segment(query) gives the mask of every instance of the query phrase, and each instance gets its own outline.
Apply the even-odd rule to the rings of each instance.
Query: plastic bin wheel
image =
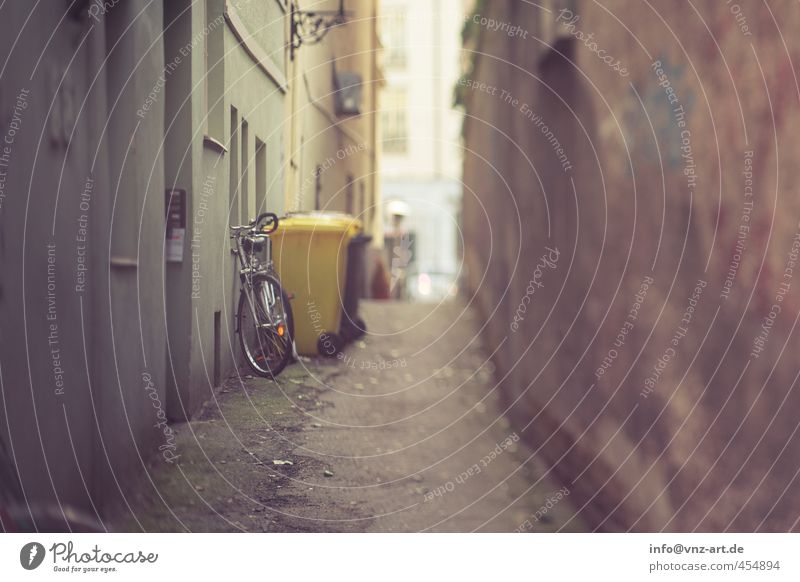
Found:
[[[348,321],[348,334],[352,340],[358,339],[362,337],[366,334],[367,328],[366,324],[363,318],[359,316],[357,316]]]
[[[352,318],[345,314],[345,318],[342,323],[340,333],[345,342],[350,342],[359,339],[365,335],[367,328],[365,321],[359,315]]]
[[[328,358],[335,358],[343,350],[345,343],[342,337],[337,334],[328,332],[321,333],[317,343],[318,351],[321,356]]]

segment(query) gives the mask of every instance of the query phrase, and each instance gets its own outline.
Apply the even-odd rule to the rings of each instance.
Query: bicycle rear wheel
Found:
[[[286,366],[292,355],[292,335],[293,329],[290,304],[286,294],[277,278],[269,274],[258,274],[254,276],[252,290],[243,289],[240,296],[237,319],[241,348],[246,361],[253,372],[259,376],[271,378],[279,374]]]

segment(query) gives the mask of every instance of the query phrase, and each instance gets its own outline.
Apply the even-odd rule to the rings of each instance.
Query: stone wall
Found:
[[[154,102],[150,115],[141,120],[136,114],[163,69],[162,4],[135,0],[106,7],[80,2],[70,14],[49,6],[7,5],[2,8],[0,43],[7,58],[0,90],[0,263],[4,267],[0,284],[0,438],[16,466],[27,503],[34,507],[79,506],[92,514],[118,499],[127,482],[143,469],[142,450],[146,455],[165,441],[157,427],[158,410],[153,403],[165,401],[165,328],[163,314],[162,254],[164,225],[163,180],[163,103]]]
[[[478,3],[465,28],[466,71],[457,92],[466,109],[464,221],[469,288],[487,323],[485,337],[496,364],[498,381],[518,424],[578,500],[583,518],[603,530],[704,530],[796,530],[800,499],[791,494],[798,466],[795,336],[800,283],[793,272],[800,217],[797,197],[791,194],[797,168],[796,119],[800,94],[795,67],[800,45],[790,34],[800,15],[787,1],[760,7],[723,2],[699,5],[634,3],[618,1],[525,3],[508,0]]]

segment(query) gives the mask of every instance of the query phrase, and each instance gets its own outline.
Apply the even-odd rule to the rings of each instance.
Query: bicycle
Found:
[[[274,378],[283,370],[294,354],[294,332],[293,317],[289,298],[282,286],[274,268],[270,235],[278,229],[279,219],[274,213],[262,213],[251,224],[231,227],[231,238],[235,245],[232,252],[239,260],[241,288],[236,318],[241,350],[251,370],[259,376]],[[265,251],[266,260],[262,262],[258,255]]]

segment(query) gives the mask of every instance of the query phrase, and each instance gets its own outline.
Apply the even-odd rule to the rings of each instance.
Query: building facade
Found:
[[[21,4],[3,6],[0,24],[6,64],[2,70],[3,194],[0,215],[0,254],[4,270],[0,303],[0,356],[2,403],[0,438],[18,473],[27,503],[77,505],[90,510],[119,495],[127,479],[143,469],[139,451],[151,452],[165,437],[156,425],[165,419],[165,336],[162,257],[164,217],[163,101],[153,102],[150,115],[141,120],[135,113],[164,69],[161,3],[133,1],[90,13],[87,2],[66,14],[67,2],[59,9]]]
[[[231,253],[228,226],[248,223],[260,212],[270,211],[281,215],[287,209],[284,198],[285,121],[288,104],[284,50],[288,7],[281,2],[187,0],[165,3],[164,35],[166,68],[165,107],[165,197],[171,197],[183,232],[171,243],[173,254],[166,252],[166,310],[169,335],[167,345],[167,401],[170,418],[179,420],[191,417],[236,366],[238,358],[235,318],[238,287],[235,258]]]
[[[384,219],[387,225],[395,221],[392,202],[402,202],[407,210],[397,228],[388,234],[386,253],[392,277],[394,295],[431,300],[451,295],[460,273],[460,223],[462,155],[461,133],[462,113],[453,106],[454,90],[460,75],[459,39],[464,19],[464,2],[460,0],[437,0],[430,2],[416,2],[412,0],[383,0],[381,15],[381,34],[384,47],[384,70],[386,85],[381,105],[382,125],[382,192]]]
[[[376,210],[379,205],[378,144],[378,96],[383,86],[380,64],[381,52],[378,38],[379,2],[370,0],[351,0],[343,5],[347,13],[348,24],[332,28],[320,43],[301,46],[288,61],[292,89],[290,95],[291,109],[288,119],[288,174],[286,182],[286,203],[291,209],[341,211],[357,216],[365,225],[365,229],[371,236],[380,234],[381,222]],[[340,6],[339,0],[325,0],[304,6],[309,9],[336,12]]]
[[[166,188],[186,192],[186,222],[181,260],[167,261],[168,375],[168,399],[171,418],[184,419],[193,414],[237,364],[238,344],[235,335],[235,310],[238,299],[238,276],[228,237],[228,226],[247,223],[260,213],[322,210],[347,212],[361,218],[369,235],[379,232],[380,221],[375,219],[377,173],[375,104],[380,86],[377,63],[376,2],[353,0],[345,5],[347,23],[331,28],[319,43],[292,37],[291,21],[310,9],[337,14],[339,2],[318,3],[307,6],[284,1],[256,2],[249,0],[187,0],[164,5],[170,23],[165,28],[167,63],[178,61],[188,45],[204,49],[191,51],[190,65],[170,73],[166,86]],[[353,103],[344,104],[345,97],[353,94]]]
[[[101,2],[64,2],[59,10],[17,4],[0,7],[2,40],[6,56],[0,102],[5,144],[0,145],[0,256],[7,271],[0,286],[0,440],[17,470],[28,502],[73,505],[100,514],[112,504],[123,503],[126,488],[145,473],[152,455],[169,464],[179,459],[171,422],[190,418],[239,367],[238,343],[233,333],[238,282],[227,227],[249,221],[259,213],[331,208],[365,216],[368,234],[380,233],[380,220],[368,213],[378,204],[375,109],[379,92],[375,2],[350,0],[346,24],[329,32],[322,42],[291,49],[292,19],[301,9],[318,8],[280,0],[200,0]],[[307,168],[316,168],[317,191],[307,197],[298,191]],[[360,94],[359,102],[336,105],[342,89]]]

